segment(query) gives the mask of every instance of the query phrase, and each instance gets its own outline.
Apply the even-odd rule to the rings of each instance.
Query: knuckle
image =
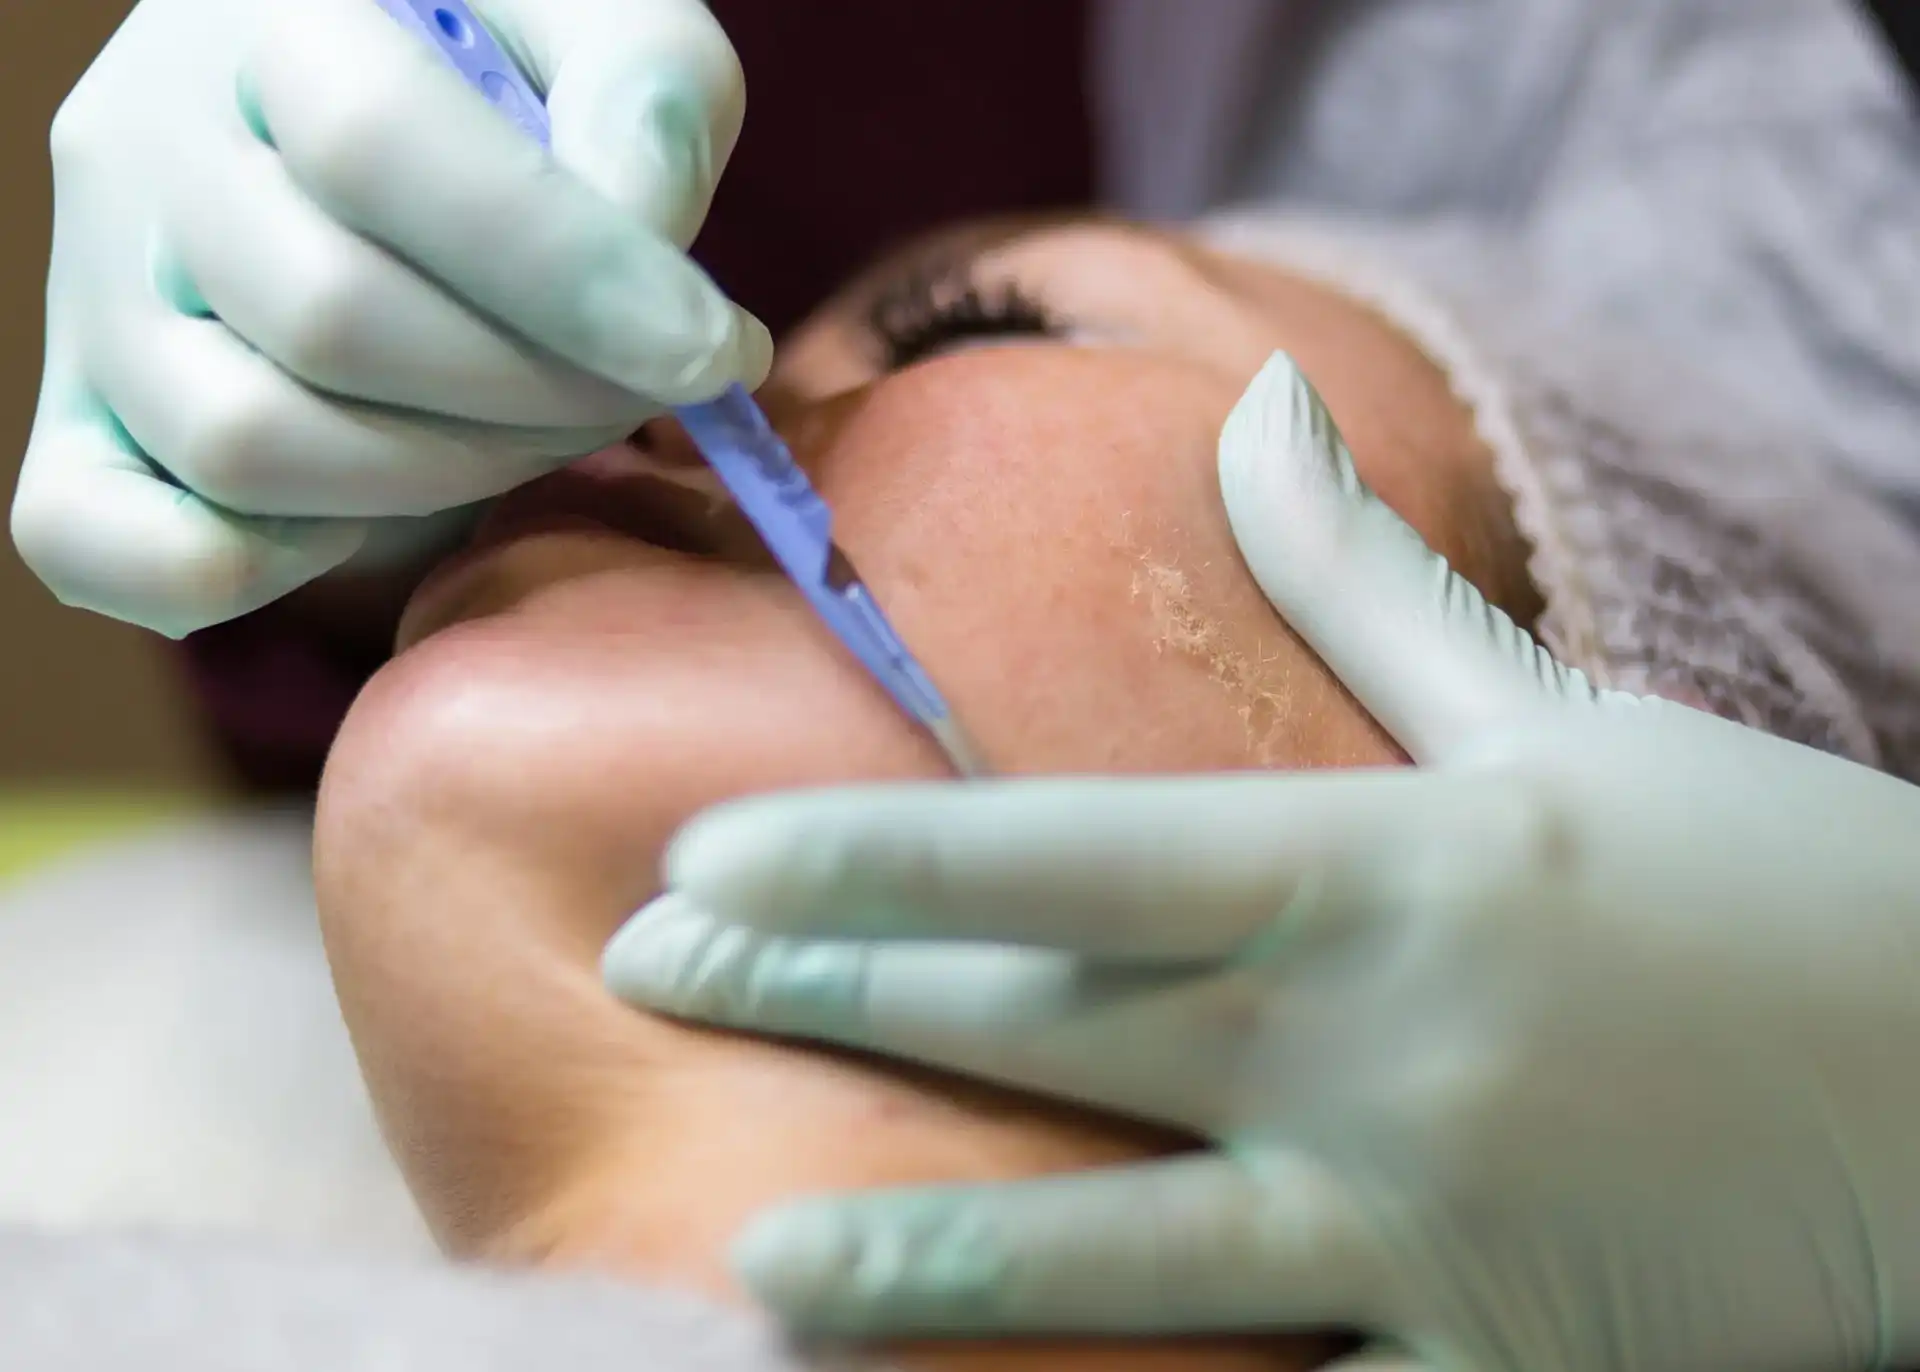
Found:
[[[721,142],[729,146],[737,133],[744,104],[745,81],[743,68],[737,53],[718,21],[704,4],[690,6],[687,52],[691,65],[698,74],[705,98],[706,111]]]
[[[58,487],[49,481],[26,476],[21,481],[10,512],[10,534],[22,560],[64,604],[77,603],[72,588],[76,579],[71,534],[73,513]]]
[[[174,639],[227,617],[244,603],[256,580],[254,567],[234,549],[208,537],[181,539],[176,528],[162,527],[152,543],[121,555],[107,542],[93,515],[92,501],[62,481],[38,477],[22,483],[11,512],[10,531],[23,561],[64,605],[118,615],[134,612],[142,625]]]
[[[1256,978],[1240,977],[1228,980],[1203,1002],[1195,1017],[1192,1027],[1198,1042],[1207,1045],[1209,1059],[1223,1063],[1232,1063],[1250,1057],[1252,1047],[1278,1026],[1283,1015],[1271,1005],[1266,987]]]
[[[1533,772],[1517,767],[1503,767],[1486,773],[1470,802],[1457,807],[1456,818],[1422,853],[1421,874],[1456,928],[1481,928],[1506,920],[1517,897],[1561,880],[1574,855],[1574,830],[1566,807],[1556,788]]]
[[[669,53],[710,80],[742,82],[739,60],[722,24],[703,0],[664,0],[642,18],[640,32],[635,35],[638,45],[659,53]]]
[[[395,44],[359,45],[344,53],[338,36],[329,38],[317,58],[296,29],[278,34],[255,65],[255,88],[279,152],[296,180],[320,197],[354,201],[384,176],[397,129],[405,129],[413,103],[409,62],[423,60],[412,48]]]
[[[274,460],[277,419],[271,399],[260,387],[241,386],[221,395],[201,398],[199,409],[183,424],[177,452],[158,456],[203,499],[241,513],[266,513],[265,497],[277,467]]]
[[[311,382],[324,383],[338,376],[365,337],[364,322],[373,304],[370,291],[362,273],[332,254],[323,254],[310,261],[284,303],[270,350],[284,367]]]
[[[705,195],[737,142],[745,112],[745,79],[739,57],[718,21],[699,0],[678,0],[614,20],[608,40],[580,68],[588,73],[581,89],[600,88],[613,102],[638,116],[679,153],[693,157],[689,171]]]
[[[167,617],[185,626],[176,632],[162,629],[175,637],[194,628],[225,621],[252,606],[260,579],[258,559],[233,542],[206,540],[157,572],[155,590],[156,604],[170,608]]]
[[[68,170],[91,155],[98,142],[95,131],[95,121],[90,112],[90,103],[83,84],[62,101],[49,127],[48,145],[52,163],[57,174]]]
[[[743,931],[721,927],[709,927],[683,935],[683,944],[672,952],[676,955],[661,967],[662,1006],[693,1016],[702,1016],[724,1022],[738,1018],[746,1012],[752,950]]]
[[[395,115],[394,102],[376,79],[353,83],[335,99],[308,112],[297,130],[279,128],[280,146],[302,183],[351,202],[364,193],[380,163],[383,144],[390,139]]]
[[[1563,871],[1572,857],[1573,827],[1561,794],[1545,777],[1516,768],[1506,769],[1505,782],[1489,798],[1484,814],[1485,869],[1508,871],[1530,884]]]
[[[1456,1212],[1479,1204],[1498,1167],[1503,1139],[1501,1123],[1508,1118],[1521,1078],[1519,1062],[1484,1033],[1464,1032],[1442,1036],[1411,1057],[1406,1070],[1396,1082],[1394,1134],[1404,1147],[1419,1150],[1418,1173],[1426,1179],[1428,1203],[1441,1210]]]

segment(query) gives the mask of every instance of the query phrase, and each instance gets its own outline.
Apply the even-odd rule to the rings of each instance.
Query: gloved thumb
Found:
[[[1338,1182],[1315,1164],[1283,1154],[1244,1164],[1218,1153],[980,1188],[946,1187],[884,1191],[790,1203],[753,1221],[733,1246],[734,1271],[757,1298],[803,1332],[854,1338],[1086,1333],[1124,1335],[1373,1325],[1386,1284],[1362,1239],[1363,1227]]]
[[[1224,425],[1219,446],[1219,479],[1229,523],[1250,571],[1275,608],[1416,762],[1432,764],[1463,753],[1491,731],[1572,702],[1589,702],[1597,693],[1584,675],[1557,662],[1528,632],[1486,598],[1368,488],[1321,397],[1285,354],[1276,353],[1252,382]]]
[[[475,7],[501,42],[546,93],[556,159],[607,198],[631,211],[638,221],[683,249],[692,242],[707,214],[717,184],[739,136],[745,108],[744,80],[735,51],[718,23],[699,0],[476,0]]]

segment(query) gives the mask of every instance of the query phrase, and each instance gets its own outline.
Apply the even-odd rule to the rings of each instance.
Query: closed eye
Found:
[[[968,261],[912,270],[878,292],[867,309],[867,328],[880,345],[886,369],[893,372],[968,344],[1020,339],[1063,339],[1070,331],[1046,307],[1014,283],[982,284]]]

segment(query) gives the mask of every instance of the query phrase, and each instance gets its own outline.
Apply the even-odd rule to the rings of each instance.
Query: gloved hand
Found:
[[[1492,609],[1364,488],[1318,399],[1282,358],[1256,380],[1223,433],[1220,470],[1231,521],[1253,572],[1281,611],[1421,765],[1373,772],[927,785],[757,798],[697,818],[672,845],[668,894],[621,931],[605,955],[608,984],[630,1000],[686,1016],[890,1053],[1189,1130],[1216,1147],[1183,1160],[981,1190],[922,1188],[795,1203],[759,1219],[740,1239],[735,1263],[754,1291],[803,1327],[859,1335],[1359,1328],[1384,1341],[1370,1360],[1484,1371],[1877,1368],[1920,1360],[1920,792],[1893,778],[1672,704],[1595,691]]]
[[[369,537],[370,521],[442,512],[492,496],[623,436],[667,405],[710,399],[734,379],[757,385],[771,360],[766,329],[732,305],[684,255],[740,129],[744,87],[733,49],[699,0],[476,0],[475,9],[550,98],[555,156],[563,171],[372,0],[144,0],[69,97],[53,125],[56,207],[44,386],[11,522],[22,555],[62,599],[177,635],[254,609],[344,562]]]

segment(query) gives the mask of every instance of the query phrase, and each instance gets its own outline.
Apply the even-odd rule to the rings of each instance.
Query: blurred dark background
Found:
[[[58,606],[21,565],[8,538],[0,538],[0,799],[30,787],[188,788],[203,785],[215,770],[166,645],[142,632]],[[127,0],[0,0],[0,48],[8,78],[0,86],[0,271],[0,510],[8,506],[30,425],[39,379],[51,190],[46,144],[48,125],[59,102],[128,10]]]

